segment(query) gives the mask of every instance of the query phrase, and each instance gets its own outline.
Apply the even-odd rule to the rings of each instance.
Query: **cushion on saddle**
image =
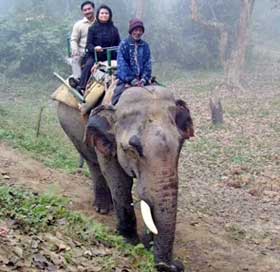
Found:
[[[57,88],[53,94],[52,93],[51,98],[55,100],[82,111],[82,113],[89,110],[93,107],[94,107],[104,93],[105,89],[104,84],[99,83],[97,82],[93,82],[89,87],[86,92],[85,101],[87,102],[82,105],[82,110],[78,100],[74,97],[66,86],[62,84],[61,86]]]
[[[76,98],[71,94],[69,90],[66,86],[62,84],[62,85],[59,86],[51,96],[52,99],[65,104],[73,108],[79,109],[79,104]]]
[[[93,82],[87,89],[86,91],[85,98],[86,103],[82,104],[80,108],[82,114],[85,114],[91,110],[96,105],[103,95],[105,91],[105,85],[98,82]]]
[[[107,71],[110,69],[117,69],[117,61],[113,60],[112,59],[110,67],[107,61],[103,62],[99,62],[96,68],[88,81],[85,94],[85,103],[81,104],[79,102],[72,94],[66,86],[62,84],[61,86],[57,88],[55,92],[51,96],[51,98],[67,105],[73,108],[80,110],[82,114],[85,114],[97,104],[100,100],[103,95],[104,95],[106,86],[110,83],[110,86],[106,92],[105,99],[105,104],[109,104],[112,94],[113,90],[115,87],[116,83],[114,79],[114,76],[110,76],[110,80],[108,82]]]

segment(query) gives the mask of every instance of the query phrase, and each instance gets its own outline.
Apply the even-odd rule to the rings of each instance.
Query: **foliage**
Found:
[[[66,40],[75,21],[81,17],[79,0],[64,0],[59,2],[52,0],[42,1],[28,0],[19,2],[13,1],[8,8],[9,14],[0,20],[0,39],[7,42],[0,44],[0,72],[8,71],[12,75],[21,73],[28,74],[49,74],[55,69],[64,70],[68,67],[64,64],[64,58],[66,54]],[[218,54],[219,40],[217,34],[207,30],[191,21],[190,6],[191,0],[162,1],[160,6],[155,0],[146,0],[144,19],[146,27],[145,39],[150,42],[154,59],[156,63],[167,62],[172,62],[189,69],[216,68],[220,66]],[[240,1],[222,0],[213,0],[207,1],[199,0],[201,15],[208,20],[220,22],[226,25],[230,34],[230,51],[236,40],[236,31],[238,24],[240,5]],[[268,14],[263,12],[265,10],[271,13],[271,9],[279,0],[265,0],[256,3],[256,15],[254,19],[255,24],[253,29],[256,41],[260,42],[263,37],[272,38],[267,34],[272,31],[277,37],[276,23],[279,19],[279,14],[274,10],[274,15],[268,19]],[[109,0],[105,3],[111,6],[114,14],[113,19],[123,38],[127,35],[128,22],[135,14],[135,2],[128,0],[115,1]],[[95,0],[96,7],[103,1]]]
[[[191,20],[190,7],[191,1],[187,0],[178,0],[172,6],[171,2],[165,9],[151,1],[148,1],[151,8],[147,11],[145,20],[151,29],[147,39],[151,42],[155,58],[159,61],[169,61],[176,62],[185,68],[191,69],[206,68],[216,68],[220,65],[218,55],[218,34],[207,30]],[[234,35],[237,21],[239,17],[239,5],[238,1],[220,1],[213,0],[209,1],[200,1],[200,9],[202,16],[208,20],[225,23],[231,31],[233,37]],[[153,13],[158,15],[155,21]],[[232,42],[235,40],[232,36]]]
[[[16,188],[5,186],[0,186],[0,207],[1,205],[0,216],[1,219],[10,219],[14,221],[14,224],[18,225],[22,231],[32,234],[54,230],[58,228],[75,239],[79,239],[84,245],[94,245],[100,243],[107,247],[114,248],[119,251],[122,256],[127,258],[136,271],[153,271],[154,263],[153,255],[144,249],[143,245],[138,245],[134,247],[124,243],[122,237],[110,233],[108,229],[83,215],[69,210],[68,207],[69,200],[50,193],[41,195]],[[63,222],[64,229],[61,229],[61,222]]]
[[[0,23],[1,33],[1,39],[7,42],[0,44],[0,72],[7,72],[13,75],[20,73],[28,74],[35,73],[46,74],[50,73],[56,68],[63,69],[64,63],[63,59],[66,54],[66,38],[75,20],[79,18],[79,9],[80,1],[62,1],[58,3],[52,0],[42,1],[28,0],[14,5],[11,15],[3,18]],[[156,62],[171,61],[192,69],[216,67],[219,63],[217,62],[218,46],[218,38],[192,23],[189,9],[190,1],[177,0],[174,4],[170,3],[160,6],[151,0],[147,0],[145,14],[146,38],[151,44],[154,58]],[[236,12],[229,14],[228,10],[236,10],[236,1],[220,1],[212,0],[202,4],[203,13],[210,19],[216,18],[226,22],[232,26],[236,19]],[[131,1],[121,0],[116,5],[115,1],[108,1],[114,12],[114,20],[124,38],[127,34],[127,27],[129,19],[133,17],[135,7]],[[97,7],[102,1],[95,1]],[[13,12],[17,16],[12,16]]]
[[[42,161],[46,165],[50,167],[56,168],[63,169],[70,173],[73,173],[77,171],[78,159],[78,155],[71,145],[64,145],[67,141],[64,137],[62,133],[59,129],[58,124],[56,124],[55,131],[51,134],[41,134],[37,139],[35,136],[35,128],[26,122],[20,124],[19,120],[16,120],[13,124],[0,120],[0,140],[4,140],[10,142],[13,146],[25,151],[32,153],[34,158]],[[0,112],[0,118],[3,118],[3,113]],[[55,138],[60,137],[62,138]]]
[[[54,24],[53,20],[43,14],[34,14],[30,11],[27,15],[19,15],[14,18],[5,18],[0,21],[0,26],[1,30],[0,35],[1,40],[6,42],[1,43],[0,48],[0,73],[7,72],[8,74],[15,75],[20,73],[29,74],[46,74],[51,73],[56,66],[62,66],[64,63],[64,45],[66,38],[67,29],[64,22]]]
[[[0,104],[0,141],[7,141],[15,147],[32,154],[33,158],[41,160],[47,166],[66,170],[68,172],[73,173],[77,171],[77,166],[79,157],[76,150],[70,145],[68,140],[59,126],[53,104],[49,102],[51,92],[55,90],[57,82],[53,82],[42,84],[33,77],[31,80],[23,79],[15,80],[11,83],[2,84],[0,93],[4,90],[8,92],[10,96],[15,96],[17,100],[16,111],[14,103],[8,100],[4,100],[6,104]],[[40,135],[36,139],[36,130],[38,115],[42,106],[46,106],[43,111],[40,131]]]
[[[46,195],[40,196],[27,192],[22,191],[12,188],[1,186],[0,189],[0,203],[1,207],[0,216],[5,218],[7,217],[16,220],[25,230],[30,228],[34,231],[43,231],[50,226],[54,224],[58,220],[62,218],[67,215],[66,207],[66,203],[67,203],[65,199],[59,199],[58,197]]]

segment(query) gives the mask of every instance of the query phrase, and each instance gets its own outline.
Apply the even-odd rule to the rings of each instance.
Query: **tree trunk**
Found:
[[[198,0],[191,0],[191,6],[192,20],[200,24],[206,28],[219,34],[220,41],[219,42],[219,51],[220,61],[225,73],[225,77],[224,82],[228,88],[242,88],[240,82],[241,76],[244,66],[246,54],[247,49],[249,40],[249,31],[251,19],[252,12],[254,7],[255,0],[240,0],[241,4],[239,22],[239,27],[237,33],[237,42],[228,59],[226,57],[226,52],[229,45],[229,34],[226,27],[223,23],[214,21],[208,21],[203,19],[200,15],[198,5]]]
[[[246,55],[249,39],[249,33],[251,18],[255,0],[241,0],[241,5],[239,22],[239,26],[237,34],[237,42],[235,47],[231,54],[230,58],[227,60],[225,68],[225,83],[229,86],[241,87],[240,81],[242,72],[244,67]]]
[[[211,31],[217,32],[219,36],[220,40],[219,41],[219,57],[221,65],[225,68],[226,62],[226,50],[228,46],[228,33],[226,29],[226,27],[223,23],[215,21],[208,21],[203,19],[199,13],[198,0],[192,0],[191,3],[191,8],[192,20],[197,23],[201,25],[205,28]]]
[[[223,124],[224,121],[223,116],[223,109],[221,101],[221,99],[215,100],[214,101],[211,97],[210,99],[210,104],[211,116],[212,122],[214,125]]]
[[[143,19],[145,4],[145,0],[137,0],[136,3],[136,18]]]

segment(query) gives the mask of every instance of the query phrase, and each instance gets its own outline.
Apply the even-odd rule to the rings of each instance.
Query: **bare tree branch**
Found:
[[[191,10],[192,20],[197,23],[210,30],[218,33],[220,37],[219,46],[219,53],[220,61],[223,67],[225,67],[226,55],[226,49],[228,45],[228,38],[229,36],[227,30],[226,32],[226,27],[223,23],[215,21],[205,20],[202,18],[199,12],[198,1],[196,0],[192,0],[191,3]]]

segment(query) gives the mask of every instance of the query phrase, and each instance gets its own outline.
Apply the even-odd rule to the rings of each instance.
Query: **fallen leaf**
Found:
[[[0,236],[3,237],[7,237],[9,232],[9,229],[5,227],[0,227]]]
[[[48,261],[46,257],[39,253],[33,256],[33,262],[36,267],[42,270],[48,269],[46,270],[48,271],[56,271],[56,269],[53,264],[52,264]]]
[[[9,180],[10,178],[11,177],[7,175],[3,175],[3,177],[5,180]]]
[[[13,251],[18,257],[22,258],[23,256],[23,249],[19,247],[15,247],[13,250]]]

